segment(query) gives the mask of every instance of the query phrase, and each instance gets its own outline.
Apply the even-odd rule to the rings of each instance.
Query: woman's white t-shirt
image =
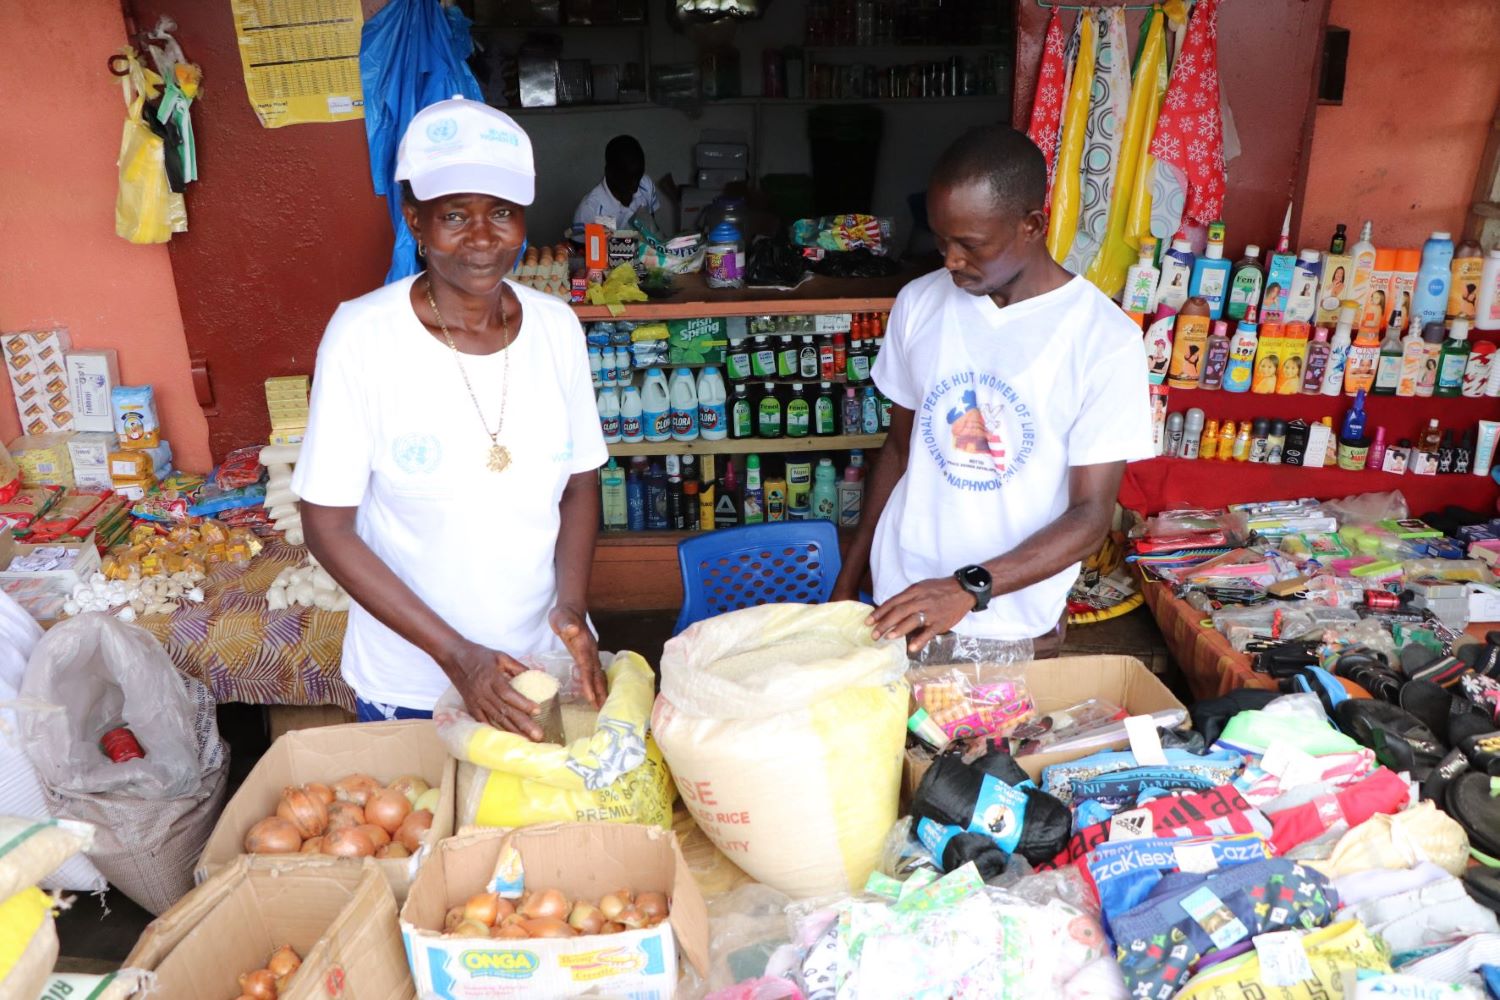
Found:
[[[1069,504],[1068,468],[1153,457],[1154,452],[1142,332],[1105,296],[1080,276],[1045,294],[1000,309],[990,297],[967,294],[942,269],[912,282],[898,294],[872,378],[893,403],[915,411],[908,463],[881,516],[872,547],[874,598],[881,603],[921,580],[951,576],[957,569],[1005,554],[1060,516]],[[965,635],[1002,639],[1035,638],[1057,626],[1078,569],[1076,564],[1031,587],[992,599],[986,611],[968,614],[954,630]]]
[[[512,346],[495,354],[460,358],[485,416],[482,424],[451,349],[424,329],[410,305],[412,277],[339,305],[320,343],[312,392],[310,420],[292,485],[300,499],[323,506],[358,507],[357,534],[429,607],[468,639],[516,657],[562,647],[546,621],[556,597],[554,558],[562,491],[570,475],[598,468],[606,458],[580,324],[567,304],[524,287],[510,285],[522,304],[523,322]],[[341,672],[360,698],[429,711],[450,682],[434,661],[355,604],[350,611]],[[500,442],[510,451],[511,463],[501,474],[488,470],[489,434],[499,421],[505,365],[509,364],[508,399]]]

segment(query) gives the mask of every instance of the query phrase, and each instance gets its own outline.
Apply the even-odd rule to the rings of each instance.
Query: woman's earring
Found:
[[[417,243],[417,253],[419,257],[425,258],[426,254],[426,248],[424,243],[419,240]]]

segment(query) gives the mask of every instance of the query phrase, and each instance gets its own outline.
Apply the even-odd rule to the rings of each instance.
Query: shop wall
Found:
[[[1229,246],[1236,251],[1246,242],[1274,245],[1289,200],[1299,189],[1307,136],[1311,124],[1322,27],[1330,0],[1225,0],[1220,4],[1218,22],[1218,60],[1222,89],[1234,119],[1242,147],[1241,155],[1228,164],[1229,189],[1225,210]],[[1031,0],[1023,0],[1018,7],[1016,94],[1013,106],[1014,119],[1021,128],[1029,119],[1040,52],[1050,12]],[[1134,11],[1126,17],[1133,55],[1142,12]],[[1075,14],[1064,11],[1064,25],[1071,27]]]
[[[0,330],[67,327],[77,347],[117,347],[126,384],[154,384],[163,426],[182,467],[203,472],[209,465],[207,427],[192,390],[181,315],[167,248],[132,245],[115,236],[113,210],[123,108],[119,86],[107,71],[106,60],[127,38],[118,0],[73,0],[65,5],[33,0],[0,2],[0,36],[12,42],[0,67],[0,136],[0,321]],[[20,431],[7,380],[0,380],[0,438],[10,441]]]
[[[1493,0],[1454,0],[1427,8],[1398,0],[1333,0],[1327,22],[1350,31],[1347,70],[1342,104],[1318,106],[1300,234],[1305,244],[1323,247],[1337,222],[1348,223],[1352,241],[1363,218],[1375,221],[1375,242],[1381,246],[1419,246],[1433,230],[1463,231],[1483,149],[1500,97],[1494,40],[1500,33],[1500,5]]]

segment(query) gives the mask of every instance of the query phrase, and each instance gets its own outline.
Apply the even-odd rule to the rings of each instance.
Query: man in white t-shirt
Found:
[[[1001,125],[971,130],[947,149],[933,169],[927,213],[945,268],[910,283],[897,298],[872,378],[893,404],[890,433],[871,470],[862,522],[834,590],[834,599],[853,599],[868,564],[878,608],[869,621],[879,636],[905,636],[913,653],[941,634],[1035,642],[1038,656],[1057,655],[1068,592],[1082,559],[1097,548],[1109,527],[1125,463],[1154,455],[1142,332],[1095,286],[1058,266],[1046,252],[1045,173],[1043,156],[1024,135]]]
[[[638,215],[654,225],[656,214],[660,207],[660,195],[654,183],[646,176],[644,152],[639,142],[631,135],[618,135],[606,145],[604,178],[579,201],[574,213],[574,226],[579,229],[602,218],[608,220],[614,229],[628,229],[631,215]]]

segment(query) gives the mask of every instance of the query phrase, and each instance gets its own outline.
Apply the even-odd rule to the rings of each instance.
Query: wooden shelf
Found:
[[[853,449],[876,449],[883,445],[886,435],[881,433],[870,435],[855,435],[733,439],[714,441],[696,440],[684,442],[675,441],[611,444],[607,446],[609,455],[617,457],[649,456],[671,454],[732,454],[843,451]]]
[[[581,321],[617,320],[684,319],[715,316],[804,315],[839,313],[886,312],[893,307],[896,294],[906,283],[921,275],[915,272],[905,272],[888,278],[837,278],[817,276],[790,291],[782,292],[758,288],[712,289],[707,286],[701,273],[679,276],[673,296],[644,303],[626,303],[620,315],[612,315],[606,306],[573,305],[575,313]]]

